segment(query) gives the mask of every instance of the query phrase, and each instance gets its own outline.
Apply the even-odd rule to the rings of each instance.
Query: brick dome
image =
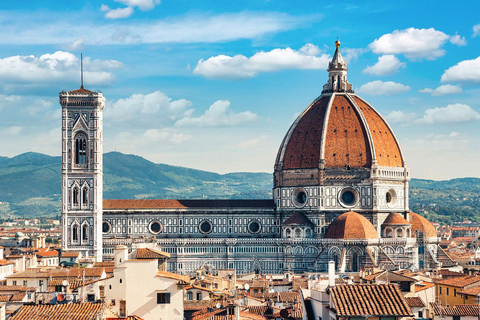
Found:
[[[330,225],[327,230],[324,238],[337,239],[378,239],[379,237],[377,232],[374,226],[370,222],[370,221],[363,216],[357,213],[351,211],[342,214],[335,219]]]
[[[391,212],[382,224],[383,225],[410,225],[413,224],[409,222],[405,219],[399,214],[394,212]]]
[[[364,167],[368,168],[375,164],[388,167],[401,167],[405,166],[404,158],[398,142],[391,129],[385,120],[373,107],[360,97],[352,92],[334,92],[325,93],[307,107],[291,126],[284,139],[278,152],[275,167],[276,171],[280,170],[348,167],[352,168],[359,167]]]
[[[418,214],[411,212],[409,214],[409,221],[411,222],[412,226],[412,237],[417,237],[417,233],[418,233],[422,232],[424,237],[437,237],[437,233],[435,227],[425,218]]]

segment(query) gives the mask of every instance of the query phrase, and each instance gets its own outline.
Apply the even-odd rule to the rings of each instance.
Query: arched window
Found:
[[[86,136],[82,134],[78,134],[75,138],[75,164],[86,164],[87,162],[87,141]]]
[[[88,235],[89,228],[87,224],[84,224],[82,227],[82,241],[88,241],[88,239],[89,233]]]
[[[300,228],[296,228],[295,231],[295,238],[300,238],[301,236],[301,230]]]
[[[286,229],[286,238],[291,238],[291,230],[290,229]]]
[[[352,272],[358,272],[359,266],[359,257],[357,252],[355,251],[354,251],[351,258],[352,260]]]
[[[78,187],[75,186],[73,189],[72,194],[73,192],[73,204],[74,206],[78,206],[79,202],[79,191]]]
[[[305,237],[307,238],[311,238],[312,236],[312,230],[310,228],[306,228],[308,229],[305,229]]]
[[[72,227],[72,241],[74,242],[78,242],[79,238],[78,235],[78,225],[76,224],[75,223]]]
[[[88,197],[89,191],[88,193],[88,188],[86,185],[84,188],[83,186],[82,193],[82,205],[84,206],[88,206]]]
[[[387,238],[391,238],[393,237],[393,233],[391,228],[386,228],[385,233],[385,237]]]
[[[403,237],[403,229],[402,228],[398,228],[397,231],[397,237]]]

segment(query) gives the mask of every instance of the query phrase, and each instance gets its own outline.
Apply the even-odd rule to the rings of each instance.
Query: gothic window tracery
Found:
[[[89,196],[89,191],[88,186],[84,186],[82,190],[82,205],[84,206],[88,206]]]
[[[74,206],[78,206],[79,204],[79,189],[76,185],[74,188],[73,186],[72,195],[72,202]]]
[[[88,223],[87,225],[86,223],[82,225],[82,241],[85,242],[89,240],[89,228]]]
[[[76,243],[77,242],[79,241],[79,231],[78,224],[74,223],[76,224],[73,224],[72,229],[72,242]]]
[[[75,164],[79,165],[83,165],[87,163],[87,139],[85,135],[83,134],[77,134],[75,138]]]

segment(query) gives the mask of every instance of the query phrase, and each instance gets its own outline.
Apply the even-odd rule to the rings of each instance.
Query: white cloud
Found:
[[[388,114],[385,118],[387,119],[389,123],[410,124],[416,117],[416,113],[404,113],[403,111],[397,110],[399,111],[393,111]]]
[[[330,58],[327,54],[320,54],[320,50],[314,44],[307,44],[297,51],[290,48],[281,49],[279,48],[266,52],[262,51],[256,53],[249,58],[243,55],[230,56],[222,55],[211,57],[206,60],[199,60],[193,72],[194,74],[201,75],[208,78],[225,79],[242,79],[256,76],[261,72],[273,72],[288,69],[326,69]]]
[[[27,56],[13,56],[0,59],[0,83],[10,88],[27,84],[38,87],[47,85],[79,82],[80,62],[78,58],[70,52],[58,51],[52,54],[45,54],[39,57],[31,55]],[[121,62],[113,60],[90,60],[88,57],[84,59],[84,77],[87,85],[110,85],[114,83],[115,77],[111,71],[124,67]]]
[[[460,62],[454,66],[447,69],[441,77],[441,82],[480,82],[480,56],[473,60],[465,60]]]
[[[450,104],[445,107],[428,109],[427,109],[424,114],[423,118],[417,120],[417,122],[422,123],[430,124],[439,123],[453,123],[468,122],[478,120],[480,120],[480,114],[468,105],[462,104]]]
[[[190,108],[193,104],[186,99],[173,100],[161,91],[156,91],[149,94],[134,94],[127,98],[117,100],[105,108],[105,118],[112,122],[122,122],[127,126],[146,126],[150,128],[165,125],[171,125],[178,120],[191,115],[194,110]]]
[[[419,92],[424,93],[429,93],[433,96],[439,96],[449,94],[454,94],[463,92],[461,86],[455,85],[445,84],[447,85],[442,85],[438,87],[435,89],[427,88],[420,90],[419,91]]]
[[[382,35],[381,37],[373,41],[369,46],[375,54],[402,54],[406,57],[411,59],[424,58],[432,60],[444,55],[446,51],[441,48],[447,40],[449,40],[450,36],[440,31],[435,30],[434,28],[424,29],[409,28],[402,30],[396,30],[391,33]]]
[[[187,14],[160,19],[144,20],[127,20],[121,24],[100,22],[88,17],[74,13],[62,13],[61,17],[50,23],[44,21],[40,24],[37,23],[38,17],[24,14],[6,27],[0,40],[0,44],[21,44],[36,45],[45,44],[64,45],[83,37],[85,45],[133,44],[144,43],[212,43],[230,41],[242,39],[256,39],[263,36],[297,28],[309,23],[319,17],[311,16],[292,16],[284,13],[270,12],[244,12],[223,13],[219,14],[192,12]],[[81,24],[77,23],[79,19],[83,19]]]
[[[249,111],[237,113],[230,109],[230,101],[226,100],[218,100],[212,104],[208,110],[202,115],[198,117],[187,116],[175,122],[175,126],[187,126],[210,127],[232,126],[236,126],[251,122],[255,122],[259,119],[258,115]]]
[[[101,8],[101,12],[102,11],[106,12],[105,17],[109,19],[121,19],[130,17],[134,12],[134,9],[131,7],[119,8],[115,9],[111,9],[109,6],[102,4]]]
[[[473,29],[473,37],[479,36],[480,34],[480,24],[478,24],[474,26]]]
[[[402,62],[394,55],[383,55],[378,58],[378,62],[372,66],[367,66],[362,72],[364,73],[381,76],[386,75],[390,75],[398,72],[399,68],[405,68],[407,64]]]
[[[82,38],[80,38],[74,41],[70,44],[65,47],[66,50],[71,51],[76,51],[80,50],[84,48],[84,39]]]
[[[457,34],[457,35],[451,37],[450,40],[451,43],[460,46],[464,46],[468,43],[467,42],[465,38],[466,37],[463,37]]]
[[[378,80],[367,83],[363,85],[356,91],[360,93],[364,93],[374,95],[393,95],[403,93],[409,91],[411,87],[401,84],[390,81],[384,82]]]
[[[368,50],[361,48],[346,48],[342,49],[342,55],[344,59],[347,64],[355,60],[362,54],[366,52]]]
[[[115,0],[115,1],[126,5],[130,7],[137,7],[141,10],[143,11],[147,11],[152,10],[155,6],[160,4],[161,0]]]

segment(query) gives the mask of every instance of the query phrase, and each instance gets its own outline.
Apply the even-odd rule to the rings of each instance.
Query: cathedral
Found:
[[[81,88],[73,91],[64,91],[59,94],[62,111],[62,247],[64,251],[79,251],[100,261],[111,258],[116,245],[131,245],[142,242],[155,242],[171,255],[167,271],[190,275],[201,266],[214,272],[218,269],[236,269],[238,273],[320,272],[327,270],[328,261],[334,261],[338,272],[357,272],[365,266],[376,266],[387,270],[408,269],[421,269],[452,265],[452,261],[439,246],[436,230],[427,219],[409,210],[409,186],[410,174],[400,144],[387,122],[367,101],[355,94],[347,78],[347,66],[340,52],[340,43],[337,39],[335,53],[328,67],[328,79],[321,94],[301,113],[288,130],[278,151],[273,174],[273,199],[259,200],[192,200],[146,199],[119,200],[103,199],[103,180],[102,141],[104,98],[102,93]]]

